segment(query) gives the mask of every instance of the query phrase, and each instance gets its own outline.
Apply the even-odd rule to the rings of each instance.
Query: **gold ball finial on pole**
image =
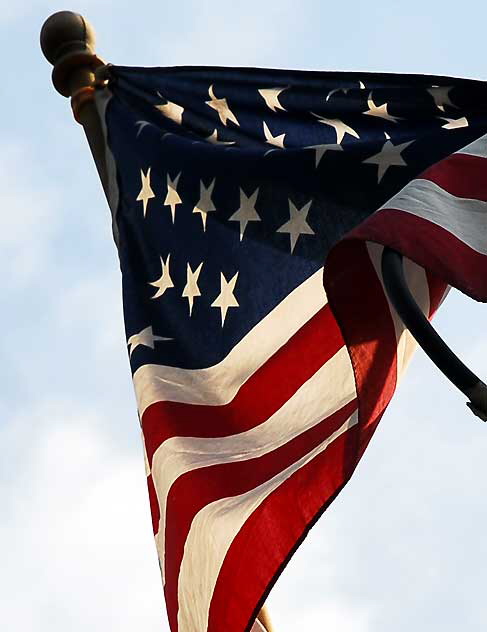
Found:
[[[52,65],[55,65],[58,60],[73,51],[79,52],[83,51],[89,54],[94,54],[95,36],[94,30],[91,24],[81,15],[70,11],[61,11],[53,14],[46,20],[42,28],[40,36],[40,41],[42,50],[45,56]]]
[[[106,64],[95,54],[95,33],[93,28],[83,16],[71,11],[60,11],[50,16],[43,24],[40,35],[40,43],[43,54],[53,66],[52,79],[55,89],[65,97],[71,97],[71,103],[75,119],[83,126],[104,189],[108,198],[108,185],[104,136],[100,119],[95,104],[95,86],[105,85],[106,81],[95,77],[96,70]]]
[[[69,11],[60,11],[52,15],[45,21],[40,34],[40,45],[46,59],[54,66],[52,76],[54,87],[64,96],[69,97],[81,87],[93,85],[95,78],[94,74],[97,67],[105,64],[95,53],[95,33],[93,27],[82,15]]]

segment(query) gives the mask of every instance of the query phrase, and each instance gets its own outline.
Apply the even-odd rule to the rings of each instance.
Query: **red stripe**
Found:
[[[149,500],[151,512],[153,532],[155,536],[158,531],[159,522],[160,518],[160,514],[159,505],[152,475],[150,473],[147,479],[148,490],[149,496]]]
[[[394,326],[387,299],[369,256],[364,242],[353,240],[345,240],[332,249],[328,258],[324,276],[329,302],[339,323],[350,354],[355,376],[359,409],[359,426],[360,454],[362,454],[394,392],[396,384],[396,361],[397,343]]]
[[[442,281],[428,270],[426,270],[426,276],[429,290],[430,302],[429,313],[428,315],[430,320],[432,319],[440,305],[445,293],[447,288],[447,284]]]
[[[186,539],[194,517],[206,505],[217,500],[242,494],[258,486],[275,476],[308,453],[340,427],[356,408],[356,402],[353,401],[323,421],[272,452],[260,457],[241,462],[221,464],[188,472],[177,479],[170,491],[167,502],[167,516],[165,538],[165,573],[166,583],[165,590],[170,626],[173,631],[177,631],[177,599],[179,568],[181,563]],[[211,556],[211,545],[207,553]]]
[[[463,198],[487,201],[487,159],[481,157],[458,153],[459,154],[453,154],[426,170],[419,178],[428,180],[436,184],[452,195]]]
[[[357,462],[351,455],[348,445],[357,443],[357,427],[355,426],[339,437],[322,453],[299,470],[270,495],[251,515],[232,543],[220,571],[210,606],[208,632],[243,632],[250,629],[258,608],[314,522],[350,477]]]
[[[372,216],[350,234],[351,238],[368,240],[383,244],[397,250],[429,271],[440,279],[458,289],[478,301],[487,302],[487,257],[471,248],[447,230],[429,221],[401,210],[391,209],[383,209]]]
[[[174,436],[221,437],[243,432],[257,426],[268,418],[277,410],[321,367],[343,346],[343,340],[330,309],[326,306],[312,318],[242,386],[233,401],[224,406],[209,406],[193,405],[170,402],[158,402],[149,407],[143,414],[142,424],[149,463],[151,464],[154,453],[162,442]]]

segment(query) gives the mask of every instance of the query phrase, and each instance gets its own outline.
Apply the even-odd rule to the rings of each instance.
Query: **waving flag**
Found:
[[[112,66],[109,86],[96,97],[106,133],[114,232],[121,263],[127,341],[143,436],[153,524],[171,632],[243,632],[249,630],[270,588],[310,528],[350,478],[389,401],[414,347],[386,298],[379,273],[382,244],[391,245],[405,254],[407,280],[424,312],[431,317],[451,283],[485,300],[485,192],[482,178],[486,144],[476,140],[487,132],[485,83],[441,77],[212,68],[135,69]]]

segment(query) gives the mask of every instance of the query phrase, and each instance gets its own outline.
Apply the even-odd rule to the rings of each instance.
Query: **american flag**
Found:
[[[487,144],[481,138],[487,131],[487,85],[478,81],[430,76],[192,67],[146,69],[111,66],[109,86],[96,94],[105,131],[113,227],[121,264],[127,342],[142,430],[152,519],[171,632],[242,632],[250,630],[270,589],[305,535],[350,478],[388,403],[415,346],[388,301],[381,280],[380,261],[383,244],[403,252],[407,281],[424,312],[431,317],[451,284],[485,301],[486,202],[483,173]]]

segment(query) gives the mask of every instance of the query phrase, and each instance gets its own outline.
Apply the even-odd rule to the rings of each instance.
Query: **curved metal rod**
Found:
[[[487,387],[452,351],[434,329],[416,302],[406,283],[402,262],[402,255],[391,248],[384,247],[382,258],[382,274],[384,284],[388,297],[406,326],[427,355],[452,383],[471,400],[467,403],[472,412],[484,421],[487,421]]]

